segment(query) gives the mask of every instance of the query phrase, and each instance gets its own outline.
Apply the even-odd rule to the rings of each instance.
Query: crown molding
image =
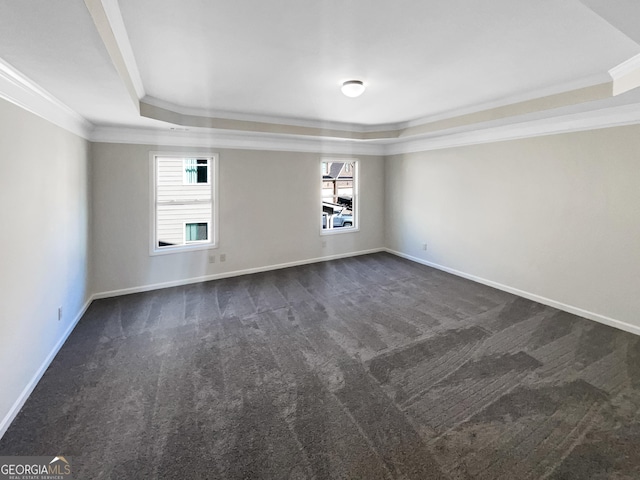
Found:
[[[357,141],[358,140],[299,136],[293,135],[271,134],[225,131],[211,129],[207,131],[201,130],[195,131],[147,129],[111,127],[98,127],[93,130],[90,140],[94,142],[135,144],[161,146],[193,147],[202,148],[219,148],[276,151],[299,152],[347,155],[382,155],[384,151],[384,145],[380,143]]]
[[[0,97],[19,106],[24,109],[41,117],[58,126],[84,138],[88,139],[93,128],[92,124],[23,74],[0,58]]]
[[[401,129],[406,124],[404,122],[370,125],[366,125],[331,121],[326,121],[267,115],[255,114],[187,107],[176,104],[147,95],[141,99],[141,103],[186,116],[209,118],[213,118],[223,120],[233,120],[247,122],[270,124],[281,126],[286,126],[310,128],[321,130],[333,130],[346,132],[363,133],[368,133],[392,131]]]
[[[224,131],[246,132],[250,134],[271,134],[290,135],[360,141],[373,140],[382,140],[399,136],[399,131],[394,131],[363,133],[350,131],[310,127],[296,126],[275,123],[257,122],[242,120],[234,120],[226,118],[186,115],[181,114],[174,111],[151,105],[140,101],[140,115],[149,119],[158,120],[167,124],[183,126],[188,129],[203,128]]]
[[[609,74],[613,80],[613,95],[615,96],[638,87],[640,87],[640,53],[613,68],[609,70]]]
[[[277,151],[285,151],[347,155],[395,155],[534,137],[575,132],[636,124],[640,124],[640,103],[578,113],[495,126],[448,134],[436,134],[419,138],[409,137],[367,142],[345,139],[307,137],[288,135],[222,131],[173,131],[110,127],[97,127],[91,136],[91,141],[97,142],[204,148],[220,148]]]
[[[138,99],[144,98],[146,95],[142,80],[135,58],[128,34],[124,22],[121,11],[119,7],[118,0],[101,0],[102,6],[112,31],[115,40],[120,51],[121,56],[126,66],[127,72],[136,92]]]
[[[444,112],[439,114],[422,117],[412,120],[397,124],[400,128],[404,129],[414,127],[418,127],[425,124],[447,120],[468,115],[500,108],[546,97],[564,94],[574,91],[596,86],[610,82],[612,78],[606,73],[601,73],[574,81],[568,82],[530,91],[522,94],[508,96],[496,100]]]
[[[640,54],[632,57],[609,70],[609,74],[614,81],[640,68]]]
[[[352,125],[335,123],[288,120],[274,117],[260,117],[253,115],[234,114],[230,116],[221,111],[217,117],[208,116],[208,112],[201,109],[188,109],[149,97],[152,102],[140,101],[140,114],[145,117],[187,127],[206,128],[253,133],[263,133],[308,136],[366,141],[392,141],[397,138],[416,138],[423,135],[446,131],[458,127],[469,127],[498,119],[515,118],[519,116],[613,97],[613,83],[609,75],[603,74],[590,77],[581,81],[545,89],[470,109],[471,113],[462,114],[458,111],[436,120],[437,117],[399,124],[378,125],[374,129],[356,128]]]
[[[432,136],[428,138],[410,138],[387,144],[384,149],[384,155],[393,155],[415,153],[426,151],[527,138],[630,125],[640,124],[640,104],[632,104],[575,114],[564,115],[555,117],[515,123],[494,127],[478,129],[453,134]]]
[[[135,107],[139,111],[139,100],[144,94],[144,88],[119,8],[116,0],[84,0],[97,31],[118,74],[128,92]]]
[[[508,106],[557,95],[568,94],[574,91],[609,83],[612,79],[610,75],[606,73],[594,75],[578,80],[531,91],[524,94],[515,95],[472,106],[448,111],[440,114],[425,116],[412,120],[372,125],[366,125],[275,116],[206,109],[194,107],[187,107],[146,95],[140,102],[182,115],[188,116],[226,120],[233,120],[287,126],[313,128],[321,130],[332,130],[359,133],[381,133],[400,132],[406,129],[446,120],[450,120],[476,113],[493,110]]]
[[[219,148],[303,152],[346,155],[392,155],[562,133],[627,125],[640,123],[640,103],[599,109],[577,114],[562,115],[549,118],[516,122],[498,126],[480,123],[458,126],[466,131],[452,133],[451,129],[444,129],[398,137],[367,138],[365,133],[362,138],[336,137],[327,132],[327,123],[322,123],[325,135],[309,135],[278,132],[240,131],[229,129],[202,128],[178,130],[147,128],[95,126],[6,62],[0,58],[0,97],[5,99],[85,139],[96,142],[174,146],[209,147]],[[610,70],[612,79],[626,79],[637,74],[640,67],[640,54]]]

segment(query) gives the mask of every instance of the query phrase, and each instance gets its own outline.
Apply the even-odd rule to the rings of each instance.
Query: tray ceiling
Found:
[[[640,13],[638,5],[628,0],[569,0],[563,1],[495,0],[491,2],[404,0],[393,2],[378,0],[325,1],[189,0],[68,0],[64,2],[8,0],[0,3],[0,58],[96,126],[153,128],[173,124],[203,128],[355,138],[369,140],[419,135],[509,118],[540,117],[540,112],[573,114],[620,105],[635,105],[640,99],[634,93],[616,97],[610,70],[632,60],[626,85],[637,86],[640,27],[628,19]],[[353,78],[362,79],[368,88],[360,98],[347,98],[340,93],[340,82]]]

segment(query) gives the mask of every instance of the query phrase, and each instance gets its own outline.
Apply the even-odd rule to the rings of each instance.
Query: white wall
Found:
[[[0,437],[32,387],[47,359],[73,325],[88,298],[89,213],[90,207],[89,191],[88,142],[4,100],[0,100],[0,381]],[[64,317],[58,322],[57,312],[61,305]]]
[[[98,143],[92,146],[92,180],[94,204],[93,210],[95,245],[94,263],[96,280],[94,291],[98,294],[186,280],[201,277],[357,252],[384,247],[384,162],[382,157],[360,157],[360,231],[326,236],[320,236],[321,207],[320,200],[320,154],[242,150],[214,150],[219,154],[219,249],[154,256],[149,256],[149,155],[150,151],[204,152],[208,150]],[[216,254],[216,264],[208,264],[209,253]],[[226,262],[220,263],[220,253],[226,254]]]
[[[391,249],[413,257],[589,312],[640,327],[640,125],[394,156],[385,159],[387,244]],[[421,249],[426,241],[427,251]]]

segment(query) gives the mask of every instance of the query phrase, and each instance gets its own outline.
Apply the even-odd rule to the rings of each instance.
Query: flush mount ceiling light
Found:
[[[346,96],[352,98],[360,96],[364,92],[365,88],[363,81],[357,80],[349,80],[344,82],[343,83],[341,89],[342,93]]]

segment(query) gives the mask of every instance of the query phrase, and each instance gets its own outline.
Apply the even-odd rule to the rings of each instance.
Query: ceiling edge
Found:
[[[545,110],[602,99],[613,95],[612,76],[606,72],[576,81],[550,87],[466,108],[413,120],[386,124],[364,125],[336,122],[221,111],[212,112],[199,108],[189,108],[149,96],[141,100],[141,115],[158,120],[169,122],[188,127],[204,127],[265,132],[265,131],[324,136],[330,134],[337,137],[365,140],[388,139],[409,136],[470,124]]]
[[[169,130],[169,124],[163,129],[95,126],[6,62],[0,58],[0,97],[77,135],[91,141],[98,142],[223,148],[280,151],[292,151],[333,154],[374,155],[391,155],[555,134],[635,124],[640,124],[640,104],[632,104],[537,120],[513,122],[505,125],[488,127],[478,124],[478,128],[463,132],[449,133],[445,131],[421,132],[413,136],[366,139],[333,137],[324,129],[324,136],[273,132],[240,131],[228,129],[202,128],[192,131],[181,131]],[[626,74],[637,72],[635,65],[632,61],[633,68],[621,71]]]
[[[212,118],[222,120],[236,120],[257,123],[274,124],[286,126],[314,128],[324,130],[339,130],[345,132],[355,132],[360,133],[381,132],[395,130],[399,130],[407,126],[406,122],[383,124],[367,125],[330,121],[325,121],[268,115],[243,113],[227,111],[211,111],[200,108],[192,108],[183,106],[153,97],[147,95],[141,99],[141,103],[160,108],[178,114],[185,116],[208,118]]]
[[[608,71],[613,80],[613,95],[615,96],[638,87],[640,87],[640,54],[633,57]]]
[[[384,155],[392,155],[413,153],[441,149],[528,138],[598,129],[640,124],[640,104],[632,104],[579,113],[504,125],[451,134],[419,139],[406,139],[385,145]]]
[[[415,138],[429,134],[436,135],[440,132],[445,133],[449,129],[463,127],[472,128],[476,125],[503,119],[516,119],[520,116],[609,98],[613,96],[613,83],[610,76],[606,76],[606,82],[586,86],[488,109],[386,131],[363,131],[335,129],[329,129],[324,126],[315,127],[257,121],[211,117],[182,114],[172,110],[140,101],[140,114],[145,117],[185,127],[208,128],[235,131],[244,131],[249,134],[260,133],[312,136],[359,141],[385,141],[392,142],[400,138]],[[635,88],[632,84],[628,89]]]
[[[140,116],[186,127],[207,128],[237,131],[245,131],[249,133],[265,133],[289,135],[295,135],[314,136],[328,138],[362,140],[372,140],[398,137],[398,130],[379,132],[359,132],[351,130],[333,129],[322,127],[316,127],[298,126],[286,124],[212,117],[190,115],[186,115],[167,109],[142,102],[140,102]]]
[[[137,94],[138,99],[144,98],[146,94],[142,80],[133,51],[130,41],[119,6],[118,0],[102,0],[102,5],[108,21],[110,25],[116,42],[119,48],[123,60],[127,68],[129,75]]]
[[[93,132],[90,139],[94,142],[135,144],[161,146],[195,147],[204,148],[218,148],[316,153],[350,155],[382,155],[384,151],[384,144],[356,141],[349,139],[324,138],[295,135],[289,135],[235,131],[237,132],[211,129],[207,131],[185,131],[150,129],[107,127],[98,126]]]
[[[5,61],[0,58],[0,97],[50,122],[88,140],[94,125],[77,113]]]
[[[144,87],[124,24],[119,7],[116,0],[83,0],[112,62],[131,98],[134,106],[139,113],[139,99],[145,96]]]
[[[608,73],[604,72],[577,80],[555,85],[549,87],[533,90],[525,93],[504,97],[488,102],[445,112],[435,115],[431,115],[405,122],[404,128],[416,127],[426,124],[479,113],[479,112],[499,109],[513,105],[524,103],[547,97],[551,97],[569,92],[583,89],[611,82],[612,78]]]

